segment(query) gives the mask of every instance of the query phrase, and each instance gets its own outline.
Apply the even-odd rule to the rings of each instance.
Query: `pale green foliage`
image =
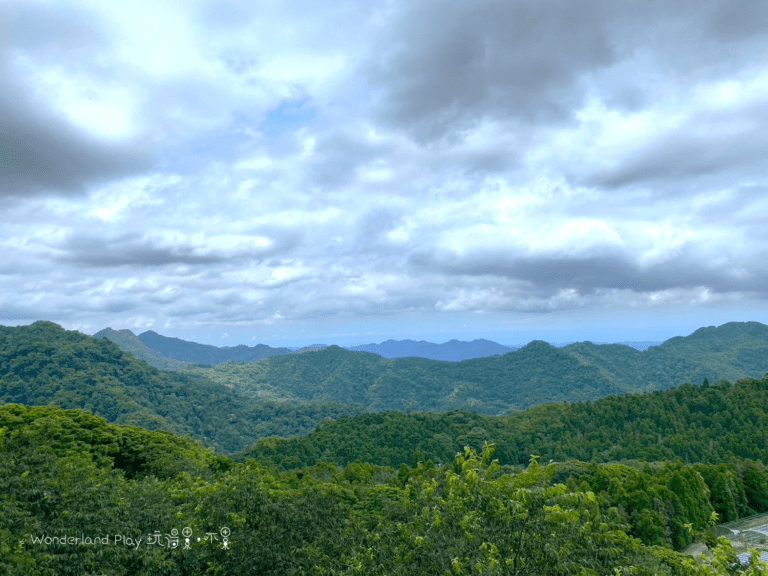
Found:
[[[410,574],[505,575],[587,575],[603,573],[614,564],[639,560],[640,543],[604,523],[593,492],[569,493],[563,484],[550,485],[545,471],[533,456],[526,471],[513,475],[501,474],[497,461],[490,462],[493,446],[486,443],[480,455],[469,447],[455,459],[453,466],[431,470],[422,463],[405,488],[404,499],[412,516],[412,521],[398,523],[394,556],[399,558],[398,566]],[[353,563],[364,574],[385,574],[389,568],[382,554],[368,548],[354,557]]]

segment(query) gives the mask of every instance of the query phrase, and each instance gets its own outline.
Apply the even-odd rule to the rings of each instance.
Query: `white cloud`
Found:
[[[601,0],[567,11],[550,2],[469,5],[465,3],[220,3],[200,1],[114,5],[102,2],[10,3],[7,24],[0,24],[0,112],[8,119],[0,151],[8,160],[0,179],[1,318],[46,317],[73,326],[205,331],[229,334],[232,341],[264,338],[266,333],[319,340],[324,334],[412,334],[464,329],[477,331],[477,317],[489,322],[525,314],[552,330],[543,317],[568,319],[570,314],[668,312],[672,323],[682,309],[701,312],[701,325],[713,324],[709,314],[766,298],[768,69],[756,55],[767,40],[759,6],[743,7],[753,18],[731,15],[726,0],[668,6],[651,20],[643,3],[630,1],[620,13]],[[713,23],[725,18],[743,33],[731,36]]]

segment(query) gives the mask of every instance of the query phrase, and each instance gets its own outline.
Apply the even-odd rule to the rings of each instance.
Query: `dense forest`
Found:
[[[477,413],[512,411],[511,399],[519,405],[544,402],[551,396],[606,396],[610,391],[629,386],[608,383],[602,375],[603,389],[589,388],[591,381],[584,374],[612,374],[632,358],[658,358],[653,370],[660,371],[681,354],[688,355],[691,366],[711,365],[713,373],[756,372],[762,361],[763,325],[756,323],[731,323],[715,329],[701,329],[692,335],[642,353],[625,346],[599,346],[580,344],[567,353],[539,341],[508,355],[452,363],[416,358],[387,360],[373,354],[332,347],[320,351],[269,358],[253,364],[226,363],[215,368],[168,371],[154,369],[105,338],[95,339],[44,321],[26,327],[0,327],[0,402],[87,409],[111,422],[186,434],[223,454],[243,449],[268,436],[291,437],[309,432],[325,419],[356,415],[394,404],[404,409],[425,404],[442,406],[442,410],[467,409]],[[254,373],[263,375],[262,389],[253,389]],[[592,353],[591,363],[573,356],[578,349],[583,358]],[[696,352],[695,340],[711,355]],[[633,388],[647,389],[642,379]],[[588,459],[592,456],[584,451],[576,457]],[[447,451],[440,458],[451,459],[452,453]],[[452,443],[450,450],[459,450],[462,446]],[[731,337],[727,344],[718,343],[725,337]],[[653,353],[668,347],[672,352]]]
[[[210,369],[196,368],[183,371],[227,385],[246,395],[297,402],[317,401],[361,404],[369,412],[393,410],[442,412],[461,408],[489,415],[509,414],[538,404],[593,400],[609,395],[663,390],[688,382],[716,381],[722,379],[733,381],[746,377],[760,378],[768,369],[768,326],[755,322],[725,324],[716,328],[703,328],[686,337],[674,338],[642,352],[625,345],[595,345],[585,341],[558,349],[542,341],[534,341],[520,349],[503,355],[452,362],[444,362],[419,358],[398,358],[387,360],[375,354],[349,351],[336,346],[301,355],[274,356],[255,363],[225,363]]]
[[[171,371],[179,370],[190,363],[180,361],[164,356],[160,353],[150,348],[140,341],[138,337],[129,330],[114,330],[110,328],[106,328],[94,334],[93,338],[98,339],[105,338],[115,343],[122,351],[130,353],[135,357],[160,370]]]
[[[637,459],[650,461],[679,460],[685,463],[724,463],[731,457],[768,461],[768,376],[761,379],[743,379],[734,384],[725,381],[695,386],[687,384],[666,391],[622,396],[612,396],[592,402],[542,405],[509,416],[491,417],[461,410],[442,414],[385,412],[323,422],[312,432],[297,438],[265,438],[235,458],[251,457],[283,469],[314,463],[318,459],[342,466],[359,459],[376,464],[397,467],[416,458],[430,459],[437,463],[449,462],[467,445],[479,450],[485,440],[496,444],[496,456],[502,464],[517,465],[527,462],[530,454],[539,454],[544,461],[573,459],[603,462]]]
[[[114,423],[141,426],[150,430],[161,429],[181,435],[188,435],[223,453],[244,449],[262,437],[275,434],[286,436],[309,431],[325,418],[362,413],[363,407],[333,403],[304,403],[299,406],[286,402],[274,402],[241,396],[228,387],[203,377],[176,372],[159,371],[120,349],[107,339],[95,339],[73,331],[66,331],[51,322],[37,322],[31,325],[14,328],[0,326],[0,402],[42,406],[47,405],[88,410]]]
[[[244,465],[214,454],[193,442],[162,432],[112,425],[83,411],[9,405],[0,408],[0,490],[0,569],[8,575],[130,574],[134,575],[261,574],[326,574],[330,575],[451,574],[583,575],[734,574],[735,551],[724,538],[717,542],[708,527],[718,520],[706,478],[718,475],[725,479],[761,477],[745,502],[758,508],[766,504],[765,470],[756,463],[697,467],[674,463],[638,466],[577,463],[541,466],[534,456],[525,468],[507,468],[492,459],[493,447],[486,444],[480,454],[468,447],[444,467],[421,461],[414,467],[388,468],[354,462],[342,468],[320,462],[293,472],[270,471],[251,459]],[[709,563],[675,551],[698,536],[716,552]]]
[[[768,478],[765,431],[768,424],[768,377],[680,385],[661,390],[573,403],[548,404],[496,417],[460,409],[444,413],[364,412],[363,406],[282,404],[241,396],[233,389],[192,374],[159,371],[118,348],[113,342],[66,331],[52,323],[38,322],[28,327],[0,328],[0,528],[0,573],[15,575],[196,575],[200,574],[331,575],[651,575],[760,574],[766,565],[739,566],[732,543],[715,537],[715,524],[768,511]],[[280,419],[291,432],[304,425],[303,437],[279,438]],[[700,542],[708,556],[697,558],[681,551],[694,542]],[[745,347],[720,352],[751,362]],[[327,350],[300,356],[335,362]]]
[[[245,362],[255,362],[261,359],[277,355],[292,354],[292,350],[280,347],[276,348],[261,344],[251,347],[242,345],[226,348],[219,348],[214,346],[185,341],[180,339],[163,336],[153,331],[145,331],[135,338],[150,349],[161,353],[164,357],[178,361],[214,365],[228,361]]]
[[[596,463],[623,462],[611,468],[627,474],[647,474],[646,480],[636,482],[648,491],[653,484],[669,485],[669,478],[658,481],[644,462],[666,462],[696,470],[706,482],[712,507],[725,522],[768,510],[768,477],[762,463],[768,460],[765,432],[768,428],[768,375],[761,380],[745,379],[732,385],[726,381],[694,387],[689,384],[663,392],[607,398],[591,403],[540,406],[506,417],[487,417],[460,410],[446,414],[402,414],[394,412],[362,415],[325,423],[301,438],[263,438],[250,450],[232,456],[241,463],[249,458],[276,469],[289,470],[313,464],[318,460],[342,466],[363,462],[406,470],[420,461],[448,464],[466,445],[479,451],[488,440],[496,445],[495,456],[501,466],[520,467],[535,453],[544,462],[550,462],[556,476],[574,488],[585,481],[592,490]],[[673,529],[661,515],[647,521],[662,533]],[[627,509],[636,509],[617,497],[613,505],[621,504]],[[589,466],[574,466],[573,461],[590,462]]]

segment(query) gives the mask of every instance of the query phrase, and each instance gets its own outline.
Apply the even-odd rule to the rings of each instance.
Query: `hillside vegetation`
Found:
[[[734,384],[724,380],[712,385],[685,385],[665,391],[625,396],[612,396],[592,402],[536,406],[512,415],[497,417],[485,416],[461,410],[442,414],[385,412],[327,421],[306,435],[290,439],[274,438],[262,439],[252,448],[233,457],[239,461],[249,458],[283,469],[312,465],[318,460],[344,466],[357,460],[396,468],[423,459],[446,464],[466,445],[478,450],[486,440],[496,445],[495,455],[502,465],[519,465],[527,462],[531,454],[538,454],[544,462],[572,459],[601,462],[620,461],[626,459],[656,461],[680,459],[684,463],[726,463],[731,456],[768,462],[768,373],[762,380],[744,379]]]
[[[0,572],[9,576],[83,574],[169,575],[174,576],[237,574],[351,576],[501,574],[557,576],[758,575],[766,566],[735,567],[735,549],[712,534],[711,525],[768,510],[768,377],[680,385],[662,390],[575,403],[548,404],[497,417],[460,410],[439,414],[390,412],[365,414],[362,406],[315,404],[313,393],[288,390],[301,405],[261,401],[211,381],[198,373],[158,371],[104,339],[91,338],[47,322],[0,330],[0,401],[0,509]],[[736,347],[719,344],[723,326],[667,344],[667,360],[683,350],[690,358],[712,354],[709,363],[726,371],[760,364],[760,344],[750,325],[727,325]],[[322,383],[319,399],[359,398],[354,382],[365,378],[369,354],[346,356],[332,349],[284,358],[315,357],[315,371],[306,368],[301,374]],[[615,371],[635,357],[585,344],[578,358],[567,353],[551,366],[556,373],[575,363],[594,374],[589,355],[607,354]],[[302,438],[261,437],[277,428],[312,430],[325,413],[331,416]],[[697,560],[678,552],[695,539],[707,545],[710,560]],[[337,390],[321,376],[333,370],[360,376]],[[523,360],[549,357],[549,345],[533,342]],[[231,458],[213,453],[240,449],[260,438],[251,448]],[[552,382],[541,367],[536,383]],[[561,373],[565,391],[574,382]],[[492,382],[492,377],[480,374],[475,382]],[[416,389],[410,401],[430,393]],[[182,535],[185,527],[191,532],[188,544]]]
[[[273,348],[267,345],[261,344],[252,347],[241,345],[225,348],[185,341],[181,339],[163,336],[151,330],[139,334],[137,338],[143,345],[169,359],[190,363],[215,365],[229,361],[246,362],[255,362],[261,359],[277,355],[291,354],[294,352],[287,348]]]
[[[185,371],[230,386],[245,395],[297,402],[317,401],[361,404],[368,412],[391,411],[424,411],[439,412],[461,409],[492,415],[510,414],[538,404],[593,400],[610,395],[667,389],[685,382],[715,381],[722,379],[734,381],[747,377],[760,378],[768,369],[768,326],[755,322],[732,322],[719,327],[702,328],[687,337],[678,337],[642,352],[625,345],[595,345],[585,341],[558,349],[542,341],[534,341],[519,350],[502,355],[455,362],[444,362],[412,357],[387,360],[375,354],[348,351],[336,346],[299,355],[276,356],[253,363],[226,363],[210,369],[194,368]]]
[[[181,435],[188,435],[222,452],[229,452],[245,448],[263,436],[277,434],[288,436],[312,430],[323,418],[362,413],[361,407],[334,404],[306,403],[302,406],[258,400],[241,396],[232,389],[199,376],[176,372],[162,372],[124,352],[107,339],[96,339],[74,331],[66,331],[51,322],[36,322],[30,326],[0,327],[0,402],[88,410],[112,423],[140,426],[150,430],[161,429]]]
[[[98,339],[105,338],[115,343],[122,350],[131,354],[135,357],[160,370],[171,371],[178,370],[191,364],[187,362],[183,362],[166,357],[145,345],[132,331],[126,329],[117,331],[110,328],[107,328],[94,334],[92,337]]]
[[[32,407],[16,404],[0,405],[0,429],[5,428],[11,439],[29,435],[45,438],[45,444],[57,458],[78,455],[87,455],[100,466],[122,470],[127,478],[142,478],[148,476],[163,478],[175,477],[182,472],[198,473],[208,468],[214,469],[227,460],[216,456],[201,444],[186,437],[180,437],[164,431],[149,431],[143,428],[110,424],[104,419],[81,410],[66,410],[56,407]]]
[[[470,342],[458,341],[454,339],[444,343],[439,344],[423,341],[416,341],[408,339],[399,341],[390,339],[378,344],[364,344],[346,348],[352,351],[363,351],[377,354],[387,359],[409,357],[418,357],[443,361],[457,361],[503,354],[518,349],[522,346],[507,346],[484,339],[476,339]]]
[[[468,448],[441,467],[428,462],[395,470],[357,463],[341,468],[323,463],[288,474],[270,471],[253,462],[238,464],[169,434],[112,425],[81,411],[11,405],[0,408],[0,572],[7,576],[86,574],[112,574],[189,576],[230,574],[351,576],[478,574],[548,576],[758,575],[760,568],[734,569],[735,552],[725,540],[718,543],[709,531],[728,485],[749,490],[736,514],[765,506],[768,496],[765,468],[750,461],[704,468],[668,463],[638,466],[575,463],[541,466],[533,457],[525,468],[510,469],[492,461],[493,447],[486,444],[480,454]],[[676,552],[696,537],[715,550],[711,565]]]
[[[250,364],[227,363],[213,368],[198,368],[164,372],[147,365],[108,340],[92,338],[45,321],[28,326],[0,327],[0,403],[51,405],[88,410],[113,422],[188,435],[224,453],[241,450],[268,436],[290,437],[308,432],[324,419],[384,410],[444,412],[459,409],[488,414],[510,414],[554,399],[578,401],[670,384],[668,378],[662,378],[664,367],[682,374],[708,375],[756,373],[768,356],[764,349],[768,328],[758,323],[732,323],[716,328],[702,329],[685,338],[673,339],[644,353],[624,346],[595,346],[585,342],[560,349],[535,341],[519,351],[500,356],[453,363],[414,358],[388,360],[366,352],[350,352],[334,346],[322,350],[274,357]],[[445,461],[463,447],[453,443],[441,457]],[[621,376],[622,369],[633,375],[631,379]]]

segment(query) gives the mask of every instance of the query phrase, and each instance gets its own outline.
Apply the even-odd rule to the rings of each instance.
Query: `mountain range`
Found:
[[[361,406],[308,402],[300,406],[287,402],[278,403],[248,397],[211,379],[182,371],[160,371],[105,338],[94,338],[75,331],[67,331],[52,322],[39,321],[27,326],[10,327],[0,326],[0,404],[23,404],[29,406],[51,406],[89,411],[112,423],[138,426],[150,430],[164,430],[182,436],[187,435],[220,452],[244,449],[261,437],[273,435],[289,436],[308,432],[325,418],[334,418],[365,412]]]
[[[689,336],[674,338],[644,351],[622,344],[573,343],[558,348],[542,341],[534,341],[521,348],[501,354],[457,361],[440,361],[413,356],[387,359],[371,352],[349,350],[332,345],[302,355],[285,348],[271,348],[267,346],[220,348],[160,336],[153,332],[146,332],[130,341],[144,346],[143,358],[148,362],[157,362],[157,351],[150,349],[147,343],[166,351],[175,350],[176,359],[221,361],[229,352],[244,360],[237,362],[183,364],[173,369],[230,387],[242,395],[275,402],[355,404],[370,412],[387,410],[442,411],[460,408],[493,415],[512,413],[542,403],[590,400],[613,394],[635,393],[663,389],[686,382],[716,381],[723,378],[733,381],[746,377],[760,377],[768,368],[768,327],[755,321],[699,329]],[[498,352],[500,345],[487,340],[439,345],[422,342],[389,340],[380,345],[395,353],[448,351],[481,353]],[[115,336],[114,331],[102,331],[105,337]],[[136,355],[135,348],[122,348]],[[254,361],[260,355],[270,355]]]
[[[322,344],[295,348],[274,348],[264,344],[251,347],[241,345],[230,347],[219,347],[191,342],[176,338],[163,336],[153,331],[146,331],[138,335],[126,329],[120,330],[106,328],[93,335],[94,338],[106,338],[117,344],[121,349],[132,354],[138,358],[161,370],[176,370],[196,364],[210,366],[230,361],[239,362],[255,362],[271,356],[301,353],[320,349],[327,346]]]
[[[0,330],[0,512],[0,574],[113,574],[291,573],[364,574],[445,574],[499,567],[494,553],[512,541],[527,541],[526,574],[565,574],[574,564],[574,549],[593,574],[618,573],[617,562],[638,574],[703,574],[682,551],[695,537],[714,547],[715,534],[703,531],[718,518],[729,522],[768,511],[768,441],[768,375],[754,379],[768,368],[768,326],[751,321],[704,328],[641,352],[629,346],[576,343],[558,348],[540,340],[501,355],[450,362],[414,357],[387,359],[373,353],[330,346],[300,354],[277,354],[254,362],[187,363],[163,357],[128,331],[107,332],[135,352],[124,351],[108,338],[93,338],[46,321]],[[103,534],[127,534],[139,540],[156,526],[167,531],[168,547],[141,547],[73,545]],[[171,549],[172,525],[223,540],[221,549],[203,541],[181,552]],[[137,353],[174,369],[164,372],[135,357]],[[721,540],[714,558],[736,558]],[[558,398],[583,398],[588,402],[552,403]],[[655,564],[635,551],[658,554]],[[403,414],[403,407],[432,411]],[[230,526],[234,552],[226,549]],[[454,557],[450,564],[424,561]],[[65,534],[69,548],[53,538]],[[596,550],[605,557],[595,564]]]
[[[345,466],[357,460],[395,468],[418,460],[448,463],[467,446],[481,450],[485,441],[496,444],[494,455],[501,465],[524,465],[534,453],[544,462],[573,460],[607,462],[627,460],[705,462],[714,464],[728,461],[732,457],[768,461],[768,444],[764,441],[768,428],[768,377],[767,373],[761,380],[746,378],[734,384],[724,380],[711,384],[693,386],[689,384],[651,393],[608,397],[585,403],[541,405],[506,416],[487,416],[463,410],[442,413],[422,412],[407,414],[400,412],[369,413],[322,423],[310,433],[289,439],[265,438],[244,452],[232,455],[239,462],[251,457],[261,464],[287,469],[313,465],[318,461]]]
[[[241,362],[255,362],[270,357],[318,350],[330,346],[326,344],[314,344],[299,348],[271,347],[262,343],[252,347],[244,345],[225,347],[212,346],[161,335],[153,331],[145,331],[137,336],[129,330],[115,330],[107,328],[94,334],[95,338],[107,338],[118,344],[123,350],[131,352],[137,357],[162,370],[176,370],[191,364],[219,365],[228,361]],[[348,350],[370,352],[387,359],[413,357],[454,362],[503,354],[520,349],[523,345],[509,346],[485,339],[476,339],[470,342],[454,340],[440,344],[423,341],[389,339],[379,344],[369,344],[342,347]],[[662,343],[645,341],[620,343],[642,351]],[[572,343],[555,343],[554,347],[564,347]]]
[[[255,363],[226,363],[210,368],[185,368],[184,372],[231,386],[241,394],[266,398],[276,401],[353,403],[365,406],[367,411],[445,411],[461,408],[492,415],[508,414],[536,405],[551,402],[575,402],[595,399],[609,395],[663,390],[687,382],[700,383],[707,379],[713,382],[723,378],[733,381],[746,377],[761,377],[768,369],[768,326],[752,321],[699,329],[688,337],[676,337],[642,352],[622,344],[596,345],[586,341],[559,348],[542,341],[534,341],[517,350],[501,355],[450,362],[414,357],[386,359],[368,352],[353,352],[337,346],[330,346],[309,354],[272,356]]]
[[[371,344],[359,345],[345,348],[351,351],[364,351],[374,353],[386,358],[420,357],[429,359],[456,362],[464,360],[505,354],[521,348],[525,345],[505,345],[485,339],[476,339],[470,342],[454,340],[440,344],[423,341],[405,340],[398,341],[390,339],[379,344]],[[629,346],[641,351],[645,350],[650,347],[660,345],[661,341],[644,341],[642,342],[622,342],[621,344]],[[567,343],[551,343],[555,347],[565,347],[573,342]]]
[[[227,362],[216,366],[186,365],[171,372],[155,369],[107,339],[90,337],[49,322],[37,322],[28,326],[0,327],[0,402],[33,405],[51,405],[89,410],[110,421],[185,434],[225,451],[241,450],[261,437],[272,435],[289,436],[308,432],[325,418],[391,410],[447,412],[458,408],[488,415],[508,415],[542,403],[591,401],[607,396],[664,390],[687,383],[761,377],[768,369],[768,326],[755,322],[733,322],[717,327],[701,328],[689,336],[673,338],[643,352],[620,344],[600,345],[584,342],[557,348],[539,340],[504,355],[450,362],[415,357],[386,359],[378,355],[331,346],[311,352],[276,355],[254,362]],[[125,333],[122,346],[137,344]]]

